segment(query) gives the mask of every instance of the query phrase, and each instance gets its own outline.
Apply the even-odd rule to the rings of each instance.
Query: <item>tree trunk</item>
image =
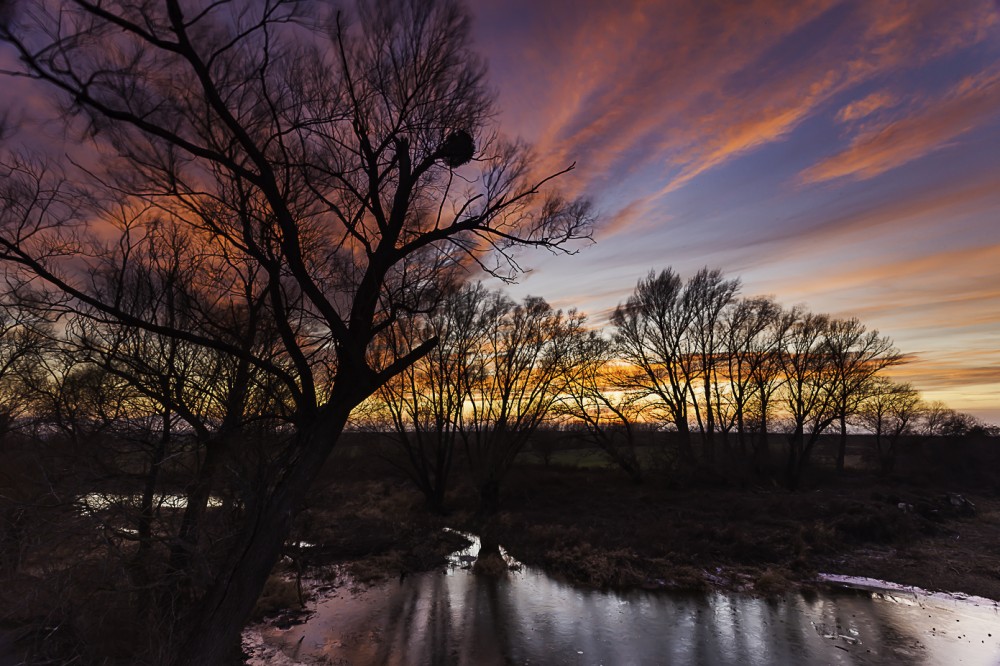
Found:
[[[637,484],[641,484],[643,479],[642,469],[633,447],[627,452],[621,452],[616,456],[616,460],[619,466],[626,474],[633,483]]]
[[[706,415],[704,439],[704,447],[703,454],[706,462],[710,464],[714,463],[715,459],[715,430],[714,411],[712,407],[711,390],[711,383],[706,376],[704,390],[704,396],[706,403]]]
[[[189,564],[190,554],[196,550],[202,521],[213,489],[215,477],[220,464],[229,448],[229,435],[223,435],[206,441],[205,458],[196,478],[186,489],[187,502],[176,541],[172,544],[169,565],[172,571],[183,571]]]
[[[879,445],[880,469],[880,476],[887,477],[893,473],[896,459],[896,444],[898,440],[898,436],[889,438],[884,453]]]
[[[741,403],[737,408],[736,418],[737,440],[741,455],[745,460],[748,456],[748,451],[746,437],[743,407]]]
[[[797,454],[794,444],[790,445],[789,455],[786,463],[785,478],[786,487],[790,490],[797,490],[798,484],[798,475]]]
[[[838,474],[842,474],[845,469],[845,464],[847,440],[847,432],[846,415],[842,414],[840,417],[840,436],[838,446],[838,450],[836,462],[836,470]]]
[[[152,524],[154,516],[153,506],[160,468],[165,456],[171,435],[169,410],[164,410],[161,435],[151,457],[149,470],[146,476],[137,529],[137,535],[139,543],[135,561],[144,572],[145,560],[152,545]]]
[[[144,613],[156,603],[148,589],[151,578],[149,567],[149,558],[152,548],[152,527],[154,516],[154,503],[160,468],[165,457],[171,435],[169,410],[164,410],[162,432],[151,457],[149,470],[146,476],[137,526],[138,547],[131,566],[137,588],[142,591],[139,603],[139,612]]]
[[[678,432],[679,443],[681,460],[686,463],[693,463],[695,459],[692,446],[690,429],[687,420],[678,418],[675,422]]]
[[[801,426],[797,426],[789,440],[789,447],[785,473],[786,481],[786,485],[789,490],[797,490],[800,483],[800,479],[804,461],[804,433]]]
[[[490,478],[480,485],[479,493],[480,497],[480,503],[477,514],[480,518],[488,518],[494,515],[499,511],[500,499],[500,484],[498,479]]]
[[[767,415],[765,410],[761,417],[760,431],[755,439],[754,447],[755,465],[758,474],[762,474],[769,471],[770,463],[770,444],[768,430]]]
[[[445,503],[445,497],[447,488],[445,478],[439,475],[427,496],[428,503],[428,507],[432,513],[443,516],[448,514]]]
[[[224,564],[215,579],[215,584],[208,592],[191,618],[186,640],[171,663],[175,666],[214,666],[232,663],[238,654],[242,629],[252,612],[258,597],[280,554],[291,528],[293,519],[343,429],[348,411],[329,417],[303,437],[302,454],[268,497],[260,498],[250,506],[245,523]]]

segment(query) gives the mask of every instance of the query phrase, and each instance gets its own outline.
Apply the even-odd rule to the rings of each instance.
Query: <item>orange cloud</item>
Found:
[[[647,205],[648,201],[644,199],[636,199],[609,216],[605,216],[597,230],[597,239],[610,237],[623,230],[634,227],[645,221],[649,221],[652,217]],[[662,215],[658,220],[663,221]]]
[[[863,98],[850,103],[846,105],[837,113],[836,118],[841,123],[852,122],[868,116],[878,111],[892,107],[899,103],[898,98],[891,94],[885,91],[879,91],[870,94]]]
[[[648,204],[720,165],[786,137],[838,95],[876,77],[919,66],[932,59],[988,38],[996,23],[996,10],[989,0],[945,4],[934,0],[880,0],[846,4],[830,0],[767,0],[719,5],[692,0],[666,3],[635,0],[614,3],[559,0],[542,4],[523,1],[503,4],[508,15],[517,13],[525,35],[507,33],[486,45],[501,91],[505,117],[528,130],[539,151],[539,169],[548,172],[576,160],[580,167],[565,183],[573,194],[608,191],[636,173],[661,182],[646,194]],[[875,95],[843,114],[859,119],[864,109],[889,108],[890,100]],[[479,0],[487,8],[495,7],[486,20],[502,15],[489,0]]]
[[[981,365],[970,366],[968,356],[949,354],[929,355],[925,353],[916,354],[912,361],[893,368],[887,373],[898,381],[907,381],[927,390],[966,389],[975,386],[1000,384],[1000,351],[984,358],[980,357],[975,360]]]
[[[995,120],[1000,109],[1000,73],[994,70],[965,78],[939,99],[927,103],[920,109],[903,118],[872,127],[864,127],[846,149],[821,161],[801,173],[800,178],[803,183],[814,183],[841,178],[868,179],[912,161],[945,146],[954,139],[987,122]]]
[[[880,256],[877,262],[865,256],[839,263],[830,272],[816,268],[799,276],[792,289],[785,288],[786,297],[796,299],[809,295],[836,294],[852,302],[849,314],[885,319],[907,317],[907,325],[898,328],[913,329],[924,326],[945,328],[1000,324],[1000,308],[983,307],[990,302],[1000,307],[1000,286],[994,278],[1000,261],[1000,243],[974,245],[948,251],[900,257]],[[817,259],[806,254],[802,259],[804,263],[817,265]],[[842,245],[839,251],[850,255],[850,246]]]

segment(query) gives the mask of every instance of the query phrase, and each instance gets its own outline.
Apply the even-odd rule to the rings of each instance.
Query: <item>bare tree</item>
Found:
[[[735,424],[740,454],[747,456],[749,443],[753,448],[757,465],[765,463],[767,419],[770,397],[773,392],[775,382],[768,380],[768,366],[775,363],[782,336],[781,331],[776,331],[775,327],[781,316],[781,309],[773,300],[766,298],[740,299],[734,306],[726,311],[723,325],[725,345],[725,372],[733,405]],[[752,419],[750,414],[755,404],[760,412],[756,438],[751,439]]]
[[[479,515],[486,519],[498,510],[502,481],[531,437],[550,414],[553,404],[565,391],[572,369],[572,348],[574,338],[580,334],[583,318],[575,312],[565,313],[553,309],[542,298],[528,297],[521,303],[515,303],[502,293],[494,292],[480,302],[476,311],[481,321],[473,328],[482,335],[470,349],[469,368],[463,375],[464,408],[461,417],[459,432],[480,497]]]
[[[831,323],[828,317],[798,310],[793,312],[794,319],[785,337],[785,343],[779,355],[784,377],[779,394],[783,411],[788,415],[789,423],[787,437],[786,484],[793,490],[798,487],[812,451],[820,436],[838,416],[832,385],[833,362],[826,348],[826,337]]]
[[[48,324],[12,303],[0,303],[0,442],[17,425],[18,421],[30,413],[31,402],[30,391],[33,376],[38,374],[48,348],[47,335]]]
[[[611,323],[615,328],[614,341],[619,355],[623,361],[635,368],[629,388],[641,392],[662,405],[679,434],[682,458],[689,462],[694,458],[690,433],[689,408],[693,392],[693,358],[687,352],[686,344],[693,313],[684,303],[684,293],[681,278],[669,267],[658,274],[652,271],[638,283],[635,290],[625,303],[618,306],[612,316]]]
[[[684,289],[683,306],[689,313],[691,328],[686,356],[693,356],[697,362],[698,381],[701,385],[701,399],[694,395],[692,402],[703,440],[703,456],[710,465],[715,459],[715,432],[720,419],[719,410],[722,406],[719,400],[720,385],[718,376],[718,367],[723,348],[722,323],[725,311],[731,304],[740,287],[740,280],[725,280],[720,270],[703,268],[690,279]]]
[[[549,176],[533,182],[527,150],[496,138],[489,125],[493,112],[481,61],[469,48],[469,16],[455,1],[361,1],[351,22],[345,13],[324,14],[318,5],[288,0],[181,5],[178,0],[139,3],[33,2],[0,28],[0,35],[22,59],[14,75],[34,78],[56,91],[70,118],[79,118],[104,160],[98,168],[73,171],[71,182],[37,160],[12,157],[6,160],[5,197],[17,205],[4,207],[0,224],[0,259],[21,270],[25,283],[43,281],[67,308],[92,311],[107,320],[216,351],[253,367],[288,396],[287,439],[245,497],[246,520],[213,570],[215,582],[185,616],[186,637],[169,658],[175,664],[218,664],[228,659],[307,491],[338,438],[353,407],[434,347],[436,339],[425,340],[391,360],[372,353],[374,341],[397,323],[400,313],[421,308],[442,277],[471,261],[510,277],[518,266],[509,251],[520,244],[556,249],[586,234],[591,214],[586,204],[543,194]],[[198,326],[182,327],[132,313],[94,281],[94,266],[118,265],[123,272],[147,241],[146,225],[165,216],[188,230],[212,277],[199,286],[199,303],[255,302],[281,342],[279,354],[243,347],[212,321],[216,308],[198,308]]]
[[[918,393],[910,384],[900,384],[883,377],[877,377],[869,384],[868,394],[861,402],[855,417],[856,422],[873,435],[881,475],[890,475],[894,469],[900,438],[914,431],[924,408]]]
[[[195,554],[201,525],[217,473],[224,462],[234,469],[233,460],[227,460],[234,443],[245,438],[250,405],[254,405],[252,419],[258,422],[282,408],[287,395],[267,396],[268,388],[255,381],[257,373],[246,360],[234,358],[211,349],[142,328],[123,327],[107,321],[91,308],[84,308],[66,323],[67,341],[78,357],[127,383],[148,404],[158,406],[161,428],[151,447],[138,529],[137,567],[150,551],[152,514],[161,469],[169,458],[174,472],[183,471],[188,477],[182,522],[170,541],[170,568],[185,581],[190,555]],[[207,278],[190,241],[174,226],[160,227],[152,224],[147,230],[153,240],[136,251],[128,271],[100,270],[106,294],[123,294],[118,306],[135,317],[194,332],[199,330],[199,317],[209,306],[196,300],[197,285]],[[263,354],[267,339],[253,313],[233,301],[227,309],[216,307],[211,317],[218,332],[229,330],[234,345]],[[166,586],[171,580],[144,582],[141,587]],[[187,436],[178,439],[173,432],[181,429]],[[277,340],[272,335],[271,350]],[[241,455],[247,453],[245,443]]]
[[[974,432],[988,433],[991,428],[982,424],[979,420],[969,414],[958,412],[938,400],[927,404],[922,415],[920,429],[921,434],[928,436],[963,436]]]
[[[832,362],[833,384],[831,388],[838,413],[840,432],[836,464],[837,472],[843,472],[846,452],[848,418],[856,412],[868,393],[867,386],[882,369],[901,363],[902,357],[889,337],[882,336],[876,331],[870,331],[856,318],[844,320],[831,320],[826,339],[826,346]]]
[[[612,341],[595,332],[582,332],[576,338],[573,348],[572,370],[569,374],[570,381],[558,402],[558,410],[580,425],[590,442],[603,451],[611,461],[638,484],[643,478],[643,465],[637,451],[637,435],[647,406],[640,393],[631,388],[630,371],[614,354],[615,348]]]
[[[756,391],[752,404],[754,411],[753,419],[755,435],[754,439],[755,457],[758,461],[758,467],[762,467],[770,457],[770,442],[769,437],[771,417],[780,403],[779,393],[788,378],[785,372],[785,355],[789,337],[799,314],[798,309],[784,310],[778,308],[775,316],[762,335],[754,345],[751,354],[750,372]]]
[[[491,324],[480,316],[479,306],[489,300],[490,295],[480,282],[447,293],[440,307],[428,316],[415,318],[407,327],[399,327],[392,332],[393,355],[412,347],[419,340],[436,338],[439,342],[434,349],[384,385],[378,393],[379,400],[390,416],[396,439],[404,454],[404,469],[434,511],[443,512],[467,396],[467,388],[475,379],[470,375],[476,367],[474,361],[483,342],[482,326]]]

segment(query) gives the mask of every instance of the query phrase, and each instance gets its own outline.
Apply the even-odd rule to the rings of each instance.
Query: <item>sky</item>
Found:
[[[928,398],[1000,424],[1000,0],[659,0],[473,0],[475,41],[490,65],[490,79],[498,95],[502,130],[532,142],[540,171],[554,171],[575,162],[577,167],[561,184],[569,194],[591,197],[601,215],[594,242],[571,257],[526,252],[520,259],[529,272],[512,291],[515,296],[537,295],[562,308],[577,307],[602,323],[650,269],[672,267],[686,277],[705,265],[742,279],[744,295],[770,294],[785,305],[801,304],[813,311],[858,319],[891,338],[912,360],[893,374],[912,383]]]
[[[529,271],[511,291],[514,296],[538,295],[560,308],[579,308],[600,326],[648,271],[672,267],[686,277],[705,265],[742,280],[744,295],[770,295],[787,306],[799,304],[838,317],[855,317],[893,339],[911,360],[893,373],[921,390],[925,397],[1000,424],[1000,0],[470,0],[475,45],[488,61],[503,131],[533,143],[539,175],[577,164],[574,171],[559,180],[566,193],[591,197],[601,217],[592,243],[570,257],[531,251],[519,257]],[[44,117],[43,97],[16,94],[29,117]]]

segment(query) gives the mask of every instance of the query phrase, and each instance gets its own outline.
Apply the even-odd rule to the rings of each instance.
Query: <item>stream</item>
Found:
[[[1000,665],[1000,608],[992,600],[920,591],[868,579],[828,576],[829,583],[844,586],[817,593],[791,593],[771,601],[741,593],[715,592],[694,595],[641,591],[617,592],[579,588],[558,580],[533,567],[519,566],[505,578],[493,579],[472,574],[471,566],[479,547],[478,542],[452,555],[446,570],[416,574],[358,590],[346,584],[314,594],[306,622],[285,629],[268,623],[252,626],[244,633],[244,646],[254,666],[308,664],[469,664],[559,664],[616,666],[637,664],[815,664]]]

